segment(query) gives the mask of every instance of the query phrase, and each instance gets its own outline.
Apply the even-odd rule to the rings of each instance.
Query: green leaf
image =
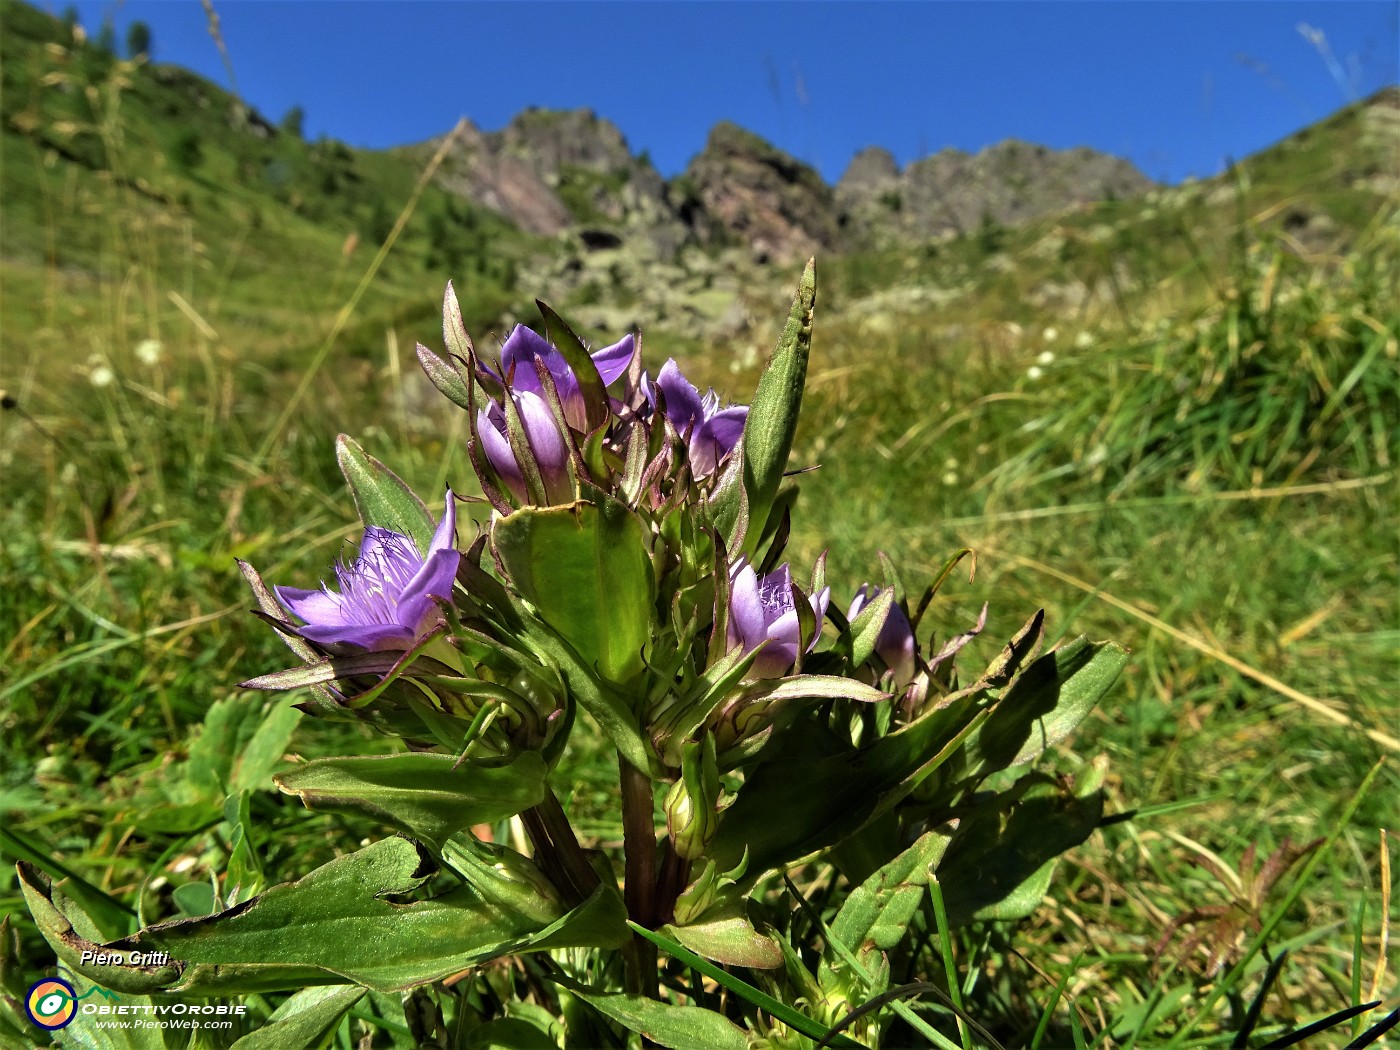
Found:
[[[327,1044],[340,1020],[366,993],[366,989],[352,985],[308,988],[295,994],[282,1003],[271,1016],[268,1023],[257,1031],[238,1040],[233,1045],[232,1050],[281,1050],[288,1047],[299,1047],[314,1050]]]
[[[743,900],[723,905],[706,913],[689,924],[664,926],[665,931],[687,947],[708,959],[730,965],[738,965],[759,969],[777,968],[783,964],[782,952],[771,937],[758,933],[747,915]]]
[[[185,778],[200,796],[221,801],[225,795],[248,789],[271,789],[269,777],[273,768],[281,761],[291,737],[303,714],[288,703],[246,693],[218,701],[209,708],[199,734],[191,746]]]
[[[796,721],[764,751],[747,776],[735,802],[725,813],[708,853],[720,866],[732,866],[749,850],[748,882],[810,853],[834,846],[896,803],[963,746],[965,740],[987,714],[975,695],[967,692],[955,695],[909,724],[859,750],[822,726]]]
[[[507,575],[519,593],[537,609],[544,621],[557,631],[601,677],[618,684],[629,681],[643,669],[643,649],[650,636],[655,590],[645,530],[641,520],[621,503],[608,499],[597,504],[583,502],[548,508],[527,507],[496,521],[492,531],[492,541]]]
[[[242,905],[216,915],[162,923],[105,946],[92,942],[63,911],[69,906],[42,875],[25,863],[19,868],[21,886],[34,919],[51,947],[69,968],[114,990],[142,995],[153,991],[217,994],[303,988],[319,984],[356,983],[384,992],[404,990],[511,953],[557,947],[619,947],[626,942],[625,908],[615,887],[603,884],[578,907],[547,922],[482,897],[471,885],[461,885],[431,899],[396,902],[424,886],[437,866],[416,844],[393,837],[332,861],[294,883],[280,884]],[[94,965],[81,959],[83,952],[167,951],[171,960],[165,965]]]
[[[231,827],[228,838],[229,860],[226,868],[224,895],[229,906],[242,902],[262,891],[266,882],[261,863],[252,842],[253,828],[250,812],[250,792],[245,790],[226,798],[224,806],[224,819]]]
[[[808,261],[801,278],[791,311],[751,403],[743,434],[743,489],[747,496],[748,525],[742,550],[752,556],[761,537],[785,471],[798,422],[810,348],[815,292],[814,261]],[[740,509],[737,486],[725,486],[722,479],[714,501],[715,519],[731,551],[735,550]]]
[[[146,1008],[154,1008],[155,1003],[147,996],[122,996],[119,1002],[108,1002],[108,998],[116,999],[100,987],[84,987],[82,982],[74,981],[74,990],[82,1001],[79,1007],[91,1004],[124,1007],[133,1012],[126,1017],[95,1014],[80,1014],[70,1025],[62,1030],[55,1045],[80,1050],[169,1050],[187,1045],[188,1034],[169,1029],[173,1037],[167,1044],[164,1028],[139,1026],[130,1023],[127,1027],[99,1027],[97,1022],[104,1020],[116,1021],[123,1020],[129,1021],[155,1015],[146,1013]],[[27,1026],[26,1036],[36,1031],[32,1026]],[[24,1046],[23,1041],[11,1045]]]
[[[358,512],[364,525],[388,529],[413,539],[420,555],[427,556],[436,526],[422,501],[386,466],[367,454],[352,438],[342,434],[336,438],[337,460],[350,489]]]
[[[1092,766],[1076,792],[1065,791],[1055,779],[1031,772],[988,802],[966,813],[938,872],[950,926],[954,928],[975,920],[1011,920],[1025,917],[1040,905],[1059,856],[1086,840],[1102,819],[1101,785],[1104,768]]]
[[[980,775],[1029,762],[1073,731],[1114,683],[1128,660],[1128,652],[1114,642],[1090,643],[1082,636],[1032,662],[1010,687],[979,730],[969,752],[980,757]]]
[[[457,1044],[464,1050],[558,1050],[559,1044],[539,1028],[520,1018],[509,1017],[496,1019],[474,1028],[467,1034],[464,1042]]]
[[[316,759],[273,778],[284,792],[300,796],[308,808],[363,813],[409,833],[437,849],[454,833],[478,823],[489,823],[509,817],[544,801],[547,769],[539,753],[525,751],[507,766],[486,767],[456,762],[453,756],[425,753]]]
[[[513,585],[535,613],[523,609],[517,632],[522,645],[538,654],[558,670],[581,706],[595,719],[616,748],[638,769],[651,770],[657,761],[642,736],[637,716],[623,692],[644,668],[643,649],[650,638],[655,589],[643,524],[623,504],[604,498],[597,504],[585,502],[550,508],[524,508],[496,521],[491,532],[497,555]]]
[[[776,702],[805,699],[841,699],[864,703],[873,703],[888,699],[889,694],[857,680],[839,676],[800,674],[778,679],[768,679],[755,684],[754,688],[744,691],[744,696],[749,699]]]
[[[272,770],[282,762],[293,734],[303,718],[303,712],[288,704],[274,702],[268,708],[261,722],[231,768],[227,786],[230,793],[258,789],[269,789]]]
[[[719,1013],[693,1005],[677,1006],[637,995],[593,991],[571,981],[560,981],[577,996],[630,1031],[640,1034],[645,1039],[672,1050],[746,1050],[748,1041],[743,1030]]]
[[[888,982],[888,970],[881,953],[890,951],[905,938],[910,923],[919,910],[932,872],[941,859],[949,843],[949,833],[942,830],[932,830],[923,835],[911,846],[873,874],[849,895],[831,925],[831,939],[852,952],[862,968],[873,976],[864,990],[866,998],[882,994]],[[818,978],[824,988],[836,988],[848,993],[853,991],[849,966],[832,945],[822,959]]]
[[[173,902],[181,913],[188,917],[203,917],[215,912],[215,896],[213,886],[207,882],[189,882],[174,888],[171,895]]]

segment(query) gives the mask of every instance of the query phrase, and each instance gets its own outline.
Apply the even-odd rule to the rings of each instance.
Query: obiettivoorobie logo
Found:
[[[60,978],[46,978],[33,983],[26,997],[25,1007],[30,1019],[36,1026],[52,1031],[66,1027],[77,1014],[77,995],[72,985]]]

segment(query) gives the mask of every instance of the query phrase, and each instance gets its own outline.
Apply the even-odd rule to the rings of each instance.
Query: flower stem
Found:
[[[654,905],[657,920],[663,923],[673,921],[676,902],[690,878],[692,863],[676,854],[672,840],[668,838],[665,844],[665,849],[657,883]]]
[[[652,782],[648,776],[619,755],[624,838],[625,870],[624,898],[629,917],[635,922],[649,928],[655,924],[654,897],[656,886],[656,844]],[[627,990],[631,993],[656,998],[657,956],[655,947],[648,941],[635,936],[624,950]]]
[[[545,800],[537,807],[543,819],[568,878],[583,898],[587,898],[599,885],[600,879],[596,871],[589,862],[563,809],[552,789],[546,786]]]
[[[589,863],[563,810],[552,790],[546,787],[545,799],[538,805],[522,812],[521,816],[535,850],[536,859],[552,882],[560,889],[571,906],[579,905],[595,890],[601,879]]]
[[[534,859],[546,876],[560,891],[571,907],[583,900],[576,892],[559,856],[540,811],[539,806],[522,811],[520,815],[533,849]]]

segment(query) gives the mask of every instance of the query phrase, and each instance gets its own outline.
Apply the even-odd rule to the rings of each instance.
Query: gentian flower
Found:
[[[728,643],[730,647],[740,646],[747,653],[768,642],[756,659],[749,673],[752,678],[771,678],[784,676],[796,661],[800,639],[800,623],[793,599],[791,574],[787,563],[761,578],[743,557],[731,565],[728,626]],[[829,604],[830,587],[826,587],[809,599],[819,628]],[[814,647],[820,634],[818,628],[808,646],[808,652]]]
[[[908,685],[915,675],[915,640],[912,627],[901,606],[897,602],[892,604],[875,643],[875,652],[893,674],[895,686],[901,689]],[[881,594],[882,588],[863,583],[857,591],[847,614],[847,619],[852,620],[869,604]]]
[[[527,390],[517,390],[509,393],[519,414],[526,438],[545,486],[547,500],[551,503],[566,503],[572,498],[567,466],[568,449],[551,408],[541,396]],[[524,503],[530,501],[524,476],[507,436],[507,414],[502,404],[494,401],[478,413],[477,428],[482,448],[490,464],[513,494]]]
[[[721,410],[719,396],[712,390],[702,399],[697,388],[684,377],[673,358],[668,360],[653,383],[645,375],[641,386],[654,411],[657,406],[656,390],[659,389],[664,399],[664,414],[686,441],[692,473],[697,479],[709,476],[734,448],[743,433],[748,411],[747,406],[732,406]]]
[[[509,377],[512,391],[516,393],[531,393],[543,400],[544,390],[534,363],[536,359],[542,361],[553,380],[569,427],[581,433],[586,432],[585,403],[576,377],[562,354],[546,340],[524,325],[517,324],[503,345],[501,353],[502,379]],[[592,354],[592,360],[605,387],[625,374],[635,350],[635,336],[629,334],[621,340]]]
[[[403,650],[412,647],[431,627],[440,613],[433,599],[450,599],[461,555],[455,549],[455,500],[449,488],[445,513],[438,525],[426,556],[420,554],[411,538],[377,526],[367,526],[358,556],[350,565],[335,565],[339,593],[324,584],[319,591],[277,586],[273,588],[279,601],[306,625],[295,629],[300,636],[323,645],[349,644],[368,650]]]

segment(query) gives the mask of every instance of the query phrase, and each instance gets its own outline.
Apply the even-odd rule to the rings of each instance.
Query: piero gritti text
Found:
[[[80,965],[90,964],[98,966],[109,965],[142,966],[161,966],[169,964],[169,953],[161,951],[143,952],[137,951],[108,953],[83,950],[80,957]]]

